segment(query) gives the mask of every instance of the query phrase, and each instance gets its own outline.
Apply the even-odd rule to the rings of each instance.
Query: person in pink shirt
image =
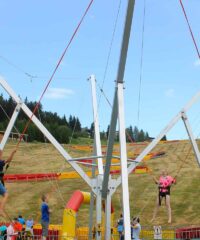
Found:
[[[158,211],[159,207],[160,206],[163,198],[165,199],[165,204],[167,209],[168,217],[168,223],[171,223],[172,219],[171,213],[170,196],[170,189],[173,183],[174,185],[176,182],[175,178],[169,175],[168,174],[166,170],[163,170],[161,175],[159,179],[158,180],[155,176],[154,179],[155,182],[158,186],[158,194],[156,202],[156,205],[153,213],[153,217],[151,221],[154,221]]]

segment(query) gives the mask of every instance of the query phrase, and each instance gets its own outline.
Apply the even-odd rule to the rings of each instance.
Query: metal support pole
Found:
[[[110,191],[107,195],[105,202],[105,227],[106,225],[105,231],[105,235],[104,239],[107,240],[107,239],[111,239],[111,196]]]
[[[123,208],[124,229],[125,240],[126,239],[131,239],[131,234],[130,229],[131,231],[130,220],[130,210],[129,193],[128,180],[127,161],[127,154],[126,143],[125,124],[125,120],[124,116],[125,116],[124,112],[123,89],[123,83],[119,83],[118,86],[118,107],[119,117],[118,115],[119,121],[119,129],[120,147],[121,167],[122,188]]]
[[[94,75],[91,75],[89,79],[91,83],[92,93],[93,112],[94,126],[94,137],[96,149],[96,154],[97,156],[101,156],[102,154],[101,146],[100,135],[99,125],[98,116],[97,107],[96,90],[96,80]],[[100,175],[103,175],[103,163],[101,158],[99,158],[97,159],[98,165],[98,170]]]
[[[11,118],[5,132],[0,145],[0,149],[3,150],[6,143],[8,139],[14,125],[20,110],[21,104],[22,103],[18,103],[17,106],[16,106]]]
[[[96,187],[97,185],[96,194],[96,240],[101,240],[102,232],[101,233],[102,227],[102,192],[101,194],[102,186],[102,175],[98,175],[96,179],[97,179],[97,183]]]
[[[78,161],[76,162],[81,161],[87,160],[90,159],[88,160],[92,159],[103,158],[106,156],[94,156],[94,152],[93,155],[93,156],[82,157],[74,158],[73,158],[68,161]]]
[[[113,148],[115,136],[116,131],[117,117],[118,113],[117,104],[117,88],[115,92],[115,93],[113,106],[111,120],[109,131],[108,144],[107,143],[106,161],[104,175],[103,179],[102,194],[102,198],[105,199],[106,199],[108,190],[109,179],[110,173],[110,169],[112,157]]]
[[[89,229],[88,233],[89,231],[88,235],[88,239],[91,240],[93,239],[93,231],[92,233],[93,227],[93,216],[94,208],[95,200],[95,196],[92,190],[91,193],[90,205],[89,220],[89,228],[87,229]]]
[[[96,80],[94,75],[91,75],[89,79],[91,84],[92,96],[93,113],[94,131],[94,154],[97,156],[101,156],[102,154],[100,136],[99,124],[98,117],[97,105],[96,90]],[[102,205],[101,200],[102,202],[101,195],[101,191],[102,185],[101,187],[103,175],[103,162],[101,157],[98,157],[97,159],[98,171],[99,175],[98,173],[97,179],[98,187],[96,199],[96,220],[98,228],[99,228],[100,225],[102,228]],[[97,231],[97,234],[96,239],[100,239],[102,234]],[[92,210],[92,205],[91,208]]]
[[[191,127],[189,123],[188,117],[187,116],[185,112],[182,112],[182,119],[183,121],[187,132],[193,148],[196,159],[199,166],[200,168],[200,154],[197,143],[196,143]]]
[[[129,42],[130,35],[132,22],[135,0],[128,0],[126,15],[124,29],[121,48],[120,56],[117,75],[116,83],[123,83],[124,74],[127,55]],[[102,190],[102,196],[105,200],[108,189],[108,185],[110,170],[111,161],[115,135],[117,121],[118,111],[118,105],[117,107],[118,101],[118,94],[117,92],[118,90],[116,85],[115,91],[113,104],[112,113],[110,124],[109,136],[108,141],[107,151],[106,164],[104,175],[103,185]]]
[[[88,239],[91,240],[93,239],[93,231],[92,233],[93,227],[93,215],[94,209],[95,199],[95,195],[93,191],[91,190],[90,206],[89,219],[89,224]],[[92,166],[92,179],[95,179],[95,168],[96,167]],[[93,150],[93,154],[97,153],[96,152],[96,146],[94,141],[93,147],[94,145]],[[92,162],[93,164],[95,163],[95,159],[94,158]]]

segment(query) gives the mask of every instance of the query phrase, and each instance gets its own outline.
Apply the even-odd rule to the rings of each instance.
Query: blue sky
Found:
[[[125,96],[126,126],[137,125],[147,131],[152,136],[156,136],[169,121],[200,88],[200,65],[178,0],[146,0],[146,10],[142,78],[140,116],[139,123],[137,118],[142,34],[142,28],[144,5],[144,0],[136,0],[134,16],[124,81],[125,81]],[[1,10],[0,21],[1,36],[0,41],[0,74],[23,99],[27,96],[29,100],[38,100],[55,67],[57,62],[68,42],[89,1],[85,0],[78,1],[50,0],[30,0],[6,1],[0,0],[0,6]],[[83,126],[90,126],[92,119],[92,111],[90,86],[87,79],[91,74],[95,74],[99,85],[102,85],[106,63],[120,0],[99,1],[95,0],[79,31],[68,51],[47,92],[42,100],[44,110],[55,112],[62,116],[65,114],[67,118],[71,114],[79,117]],[[112,103],[119,57],[125,13],[127,1],[121,0],[119,16],[107,72],[104,83],[104,92]],[[198,20],[200,12],[200,0],[183,1],[197,42],[200,46],[200,24]],[[111,109],[102,95],[100,103],[99,112],[100,129],[105,131],[110,121]],[[189,114],[190,121],[196,137],[200,134],[199,113],[199,104],[195,104]],[[187,137],[181,123],[166,136],[171,139],[181,139]],[[27,76],[25,72],[38,77],[32,79]],[[6,59],[13,64],[8,64]]]

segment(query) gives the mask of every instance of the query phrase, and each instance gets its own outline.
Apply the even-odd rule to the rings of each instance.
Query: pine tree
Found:
[[[110,127],[110,126],[109,124],[107,128],[106,135],[107,139],[108,139]]]
[[[89,134],[90,132],[90,138],[93,139],[94,137],[94,123],[92,123],[90,127]]]
[[[135,142],[136,142],[140,141],[138,139],[139,131],[137,127],[135,125],[133,132],[133,138]]]
[[[139,142],[143,142],[145,139],[145,135],[143,130],[141,129],[139,132],[138,136],[138,140]]]
[[[133,129],[131,125],[130,124],[129,128],[126,129],[126,138],[127,142],[132,142],[134,138],[133,137]]]
[[[69,122],[68,120],[69,124],[69,126],[72,130],[73,128],[73,119],[71,114],[69,117]]]
[[[167,139],[166,135],[164,135],[161,140],[163,141],[167,141]]]
[[[81,132],[81,124],[78,117],[76,118],[74,119],[76,119],[75,124],[75,131],[77,132]]]
[[[149,139],[149,135],[147,131],[145,134],[145,141],[148,141]]]

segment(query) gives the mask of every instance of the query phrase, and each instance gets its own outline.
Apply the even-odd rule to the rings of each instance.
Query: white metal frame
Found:
[[[199,150],[190,126],[186,113],[197,101],[200,97],[200,91],[195,95],[191,98],[191,99],[183,108],[167,125],[153,141],[143,150],[135,160],[136,164],[132,163],[128,168],[128,173],[129,175],[144,158],[159,142],[175,125],[181,118],[183,121],[194,151],[197,162],[199,165],[200,167],[200,155]],[[121,176],[119,176],[116,183],[116,188],[120,185],[122,181]]]
[[[97,185],[100,186],[101,186],[103,177],[103,172],[104,172],[103,168],[103,164],[102,157],[102,152],[100,136],[99,124],[97,107],[96,88],[96,80],[94,75],[91,75],[89,78],[91,84],[92,96],[93,113],[94,131],[94,154],[100,157],[97,157],[98,176],[96,177],[97,181]],[[97,227],[102,225],[102,202],[101,189],[98,187],[96,193],[96,223]],[[90,214],[90,220],[91,222],[93,211],[93,207],[94,201],[95,200],[91,199]],[[97,231],[96,235],[96,239],[99,240],[101,239],[101,231],[99,234]],[[93,226],[89,226],[90,231],[89,236],[91,236],[91,227]]]
[[[20,111],[21,103],[18,103],[17,106],[16,106],[11,118],[4,134],[0,144],[0,149],[3,150],[6,143],[9,137],[13,127],[14,127],[14,125]]]
[[[102,192],[102,196],[105,200],[109,195],[109,190],[110,170],[114,140],[116,132],[117,118],[119,121],[119,125],[120,147],[121,173],[121,175],[123,180],[122,183],[123,212],[124,226],[124,236],[126,240],[132,239],[131,238],[130,216],[129,195],[128,179],[127,164],[126,141],[125,130],[124,104],[123,96],[124,86],[123,82],[126,62],[130,35],[132,23],[133,13],[134,12],[135,0],[129,0],[127,6],[125,22],[121,50],[118,68],[115,91],[112,110],[109,133],[107,149],[106,163],[103,181]],[[106,225],[106,231],[111,231],[107,227]],[[110,234],[106,232],[106,236]],[[113,186],[114,190],[116,188]]]
[[[0,77],[0,84],[14,100],[17,104],[0,145],[0,149],[3,149],[16,120],[19,112],[21,109],[26,114],[45,136],[55,147],[65,159],[91,188],[93,193],[96,195],[96,221],[97,225],[101,225],[102,219],[101,213],[102,211],[102,199],[105,199],[105,239],[107,240],[111,238],[110,225],[111,199],[118,186],[122,183],[122,190],[125,240],[130,240],[130,212],[129,197],[128,176],[143,159],[156,145],[169,130],[182,118],[187,132],[193,148],[197,161],[200,167],[200,153],[196,142],[186,113],[191,107],[200,97],[200,92],[197,93],[186,105],[169,123],[161,132],[140,154],[128,167],[127,162],[126,144],[125,127],[124,100],[123,94],[124,88],[123,80],[130,34],[135,1],[136,0],[128,0],[126,17],[123,37],[119,64],[115,89],[108,141],[105,168],[103,167],[99,126],[97,110],[95,76],[91,75],[90,80],[92,89],[94,128],[95,128],[94,147],[94,161],[97,158],[98,176],[90,179],[81,167],[77,163],[78,159],[73,159],[44,126],[30,110],[15,93],[4,79]],[[110,174],[110,169],[115,136],[116,132],[117,120],[119,121],[120,152],[121,168],[121,176],[113,180]],[[96,238],[97,240],[101,240],[101,234],[97,233]]]
[[[21,99],[16,95],[14,91],[2,77],[0,77],[0,83],[1,85],[12,98],[17,104],[19,107],[20,105],[20,109],[23,110],[26,115],[30,118],[32,117],[32,121],[44,135],[54,146],[60,153],[65,159],[74,169],[91,188],[92,184],[91,180],[83,170],[76,162],[70,161],[72,158],[67,152],[58,142],[52,135],[38,119],[31,111]],[[16,119],[17,112],[15,108],[15,111],[13,115],[12,121],[9,127],[9,132],[10,130],[14,124],[14,120]]]
[[[100,136],[99,123],[97,107],[96,89],[96,80],[94,75],[91,75],[89,79],[91,84],[92,94],[93,111],[94,127],[94,135],[95,151],[96,156],[103,156],[102,155],[101,145]],[[102,158],[100,157],[98,157],[97,162],[98,160],[98,169],[99,175],[103,175],[104,170],[103,169],[103,165]]]

